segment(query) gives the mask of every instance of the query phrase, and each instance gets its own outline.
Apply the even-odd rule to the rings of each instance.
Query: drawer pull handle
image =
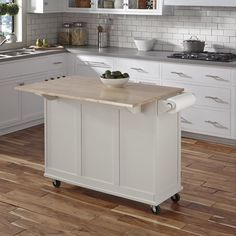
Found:
[[[212,78],[217,81],[225,82],[229,82],[229,80],[224,79],[218,76],[210,75],[206,75],[206,77],[211,78]]]
[[[217,128],[224,129],[228,129],[228,128],[224,126],[219,123],[214,121],[208,121],[210,120],[204,122],[207,123],[208,123],[212,125]]]
[[[52,64],[56,65],[61,64],[64,62],[55,62]]]
[[[89,61],[85,61],[85,63],[92,67],[98,67],[109,68],[111,67],[107,64],[103,62],[97,62]]]
[[[155,82],[151,82],[139,81],[138,83],[146,85],[156,85],[156,83]]]
[[[181,122],[187,124],[194,124],[190,121],[189,121],[183,117],[181,117]]]
[[[225,104],[229,104],[229,103],[217,97],[207,96],[205,96],[206,99],[209,99],[213,100],[218,103]]]
[[[129,68],[136,71],[140,73],[144,73],[147,74],[149,73],[141,68],[136,68],[132,67],[134,68]]]
[[[170,73],[180,76],[178,77],[187,78],[192,78],[192,77],[185,74],[181,72],[172,72]]]
[[[24,86],[26,84],[23,82],[18,84],[20,85],[18,86]]]

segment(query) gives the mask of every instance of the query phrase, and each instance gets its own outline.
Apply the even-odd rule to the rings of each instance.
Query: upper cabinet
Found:
[[[181,6],[210,6],[215,7],[219,6],[224,7],[236,7],[236,0],[164,0],[164,5]]]
[[[167,7],[163,7],[163,0],[28,0],[28,12],[33,13],[45,13],[64,12],[87,13],[94,13],[117,14],[122,14],[143,15],[161,15],[167,12],[171,9]]]
[[[65,4],[65,0],[28,0],[27,3],[27,12],[32,13],[50,13],[63,12],[64,10]]]

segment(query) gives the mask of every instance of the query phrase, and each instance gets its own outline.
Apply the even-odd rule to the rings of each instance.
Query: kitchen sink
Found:
[[[23,56],[34,54],[35,51],[31,49],[18,49],[16,50],[5,51],[1,53],[0,54],[0,59],[10,58],[14,57]]]

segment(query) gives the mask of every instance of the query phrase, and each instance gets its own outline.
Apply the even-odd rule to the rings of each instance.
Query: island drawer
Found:
[[[231,113],[230,111],[220,110],[200,109],[196,108],[190,108],[182,112],[181,120],[182,128],[184,131],[195,132],[210,135],[230,138],[231,134]]]
[[[194,66],[178,64],[166,63],[162,63],[161,66],[161,75],[163,80],[181,81],[194,83],[199,84],[206,84],[218,86],[225,86],[230,87],[231,83],[231,70],[222,68],[203,66]]]
[[[145,78],[149,80],[154,80],[156,81],[160,79],[160,64],[157,62],[148,61],[142,60],[134,60],[130,59],[116,58],[114,61],[114,70],[118,70],[122,72],[126,72],[129,73],[131,81],[132,80],[136,80],[136,81],[141,79],[143,80]]]

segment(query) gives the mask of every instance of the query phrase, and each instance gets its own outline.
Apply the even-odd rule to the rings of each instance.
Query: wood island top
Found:
[[[105,104],[122,107],[131,108],[139,107],[143,105],[154,101],[168,98],[176,95],[182,92],[185,89],[154,85],[150,85],[139,83],[128,83],[127,87],[121,88],[109,88],[105,87],[99,79],[92,78],[88,78],[76,76],[70,76],[60,79],[30,84],[16,87],[17,90],[21,91],[30,92],[38,95],[43,96],[50,98],[61,98]]]

